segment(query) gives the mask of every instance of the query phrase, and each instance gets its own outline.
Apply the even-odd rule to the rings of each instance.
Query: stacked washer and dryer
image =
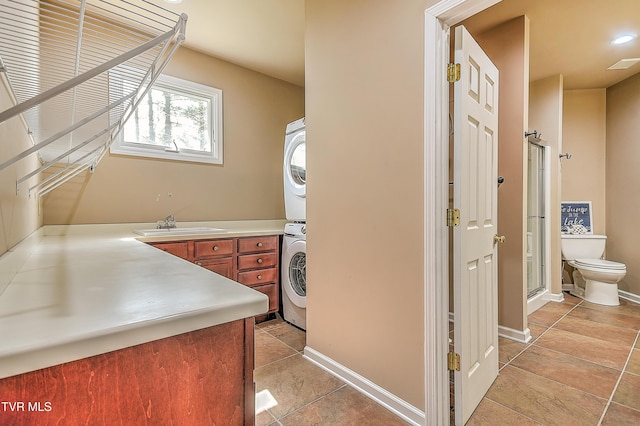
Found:
[[[302,329],[306,330],[306,142],[305,119],[301,118],[287,125],[285,137],[283,170],[284,182],[284,192],[286,217],[289,223],[285,224],[282,253],[281,274],[283,317],[287,321]]]

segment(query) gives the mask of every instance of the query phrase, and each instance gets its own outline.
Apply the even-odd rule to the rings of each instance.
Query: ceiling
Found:
[[[146,0],[178,13],[188,14],[185,45],[193,49],[300,86],[304,86],[304,0],[184,0],[178,4],[171,4],[161,0]]]
[[[532,81],[552,75],[564,74],[565,89],[606,88],[640,71],[640,63],[627,70],[607,71],[608,67],[621,59],[640,57],[640,38],[625,46],[612,46],[609,41],[618,34],[629,32],[640,35],[640,0],[505,0],[469,19],[466,24],[471,32],[484,31],[525,13],[530,18],[530,76]],[[189,15],[185,45],[197,50],[300,86],[304,86],[304,0],[183,0],[180,4],[172,5],[162,0],[149,0],[171,10]]]
[[[558,74],[564,75],[564,89],[606,88],[640,71],[640,63],[626,70],[607,70],[611,65],[624,58],[640,58],[640,38],[626,45],[613,46],[609,42],[616,36],[627,33],[640,35],[640,0],[505,0],[471,18],[464,24],[472,33],[485,31],[518,16],[527,15],[530,21],[530,80],[532,81]]]

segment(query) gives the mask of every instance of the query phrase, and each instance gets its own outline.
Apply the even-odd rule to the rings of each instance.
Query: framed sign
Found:
[[[561,233],[566,234],[593,234],[592,226],[591,201],[572,201],[570,202],[561,202]]]

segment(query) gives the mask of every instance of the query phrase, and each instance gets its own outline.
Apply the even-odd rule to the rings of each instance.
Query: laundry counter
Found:
[[[156,224],[119,224],[106,225],[44,226],[0,258],[0,389],[4,400],[17,404],[0,406],[0,416],[12,412],[20,425],[20,411],[36,410],[60,413],[69,409],[67,398],[75,392],[92,397],[89,411],[95,414],[100,382],[103,391],[124,386],[139,393],[144,386],[149,387],[148,401],[141,401],[136,409],[157,419],[163,419],[158,405],[185,404],[183,397],[177,397],[168,388],[204,385],[209,374],[229,373],[229,359],[237,360],[241,375],[237,377],[217,376],[220,383],[237,382],[243,389],[247,412],[252,412],[252,379],[248,384],[245,370],[253,372],[253,317],[268,311],[268,298],[262,293],[145,244],[148,239],[132,233],[134,229]],[[285,221],[205,222],[205,225],[227,228],[226,236],[282,234]],[[198,411],[195,397],[184,409],[171,408],[191,416]],[[101,406],[103,410],[118,410],[116,399],[106,399]],[[206,417],[214,401],[202,400],[200,414]],[[24,400],[30,382],[41,397]],[[158,383],[169,379],[167,395],[159,394]],[[73,375],[79,376],[82,386],[72,385]],[[215,399],[215,384],[210,387],[210,398]],[[185,389],[191,395],[206,389]],[[59,398],[64,388],[64,402]],[[105,417],[115,421],[123,418]]]

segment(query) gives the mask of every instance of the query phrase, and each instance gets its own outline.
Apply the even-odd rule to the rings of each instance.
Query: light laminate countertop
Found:
[[[154,228],[155,224],[138,224],[43,226],[0,258],[0,378],[6,377],[232,321],[265,313],[268,309],[268,297],[250,288],[150,246],[143,242],[282,234],[285,221],[268,221],[198,222],[177,225],[186,227],[197,226],[224,228],[227,232],[205,235],[142,237],[133,233],[134,229]]]

